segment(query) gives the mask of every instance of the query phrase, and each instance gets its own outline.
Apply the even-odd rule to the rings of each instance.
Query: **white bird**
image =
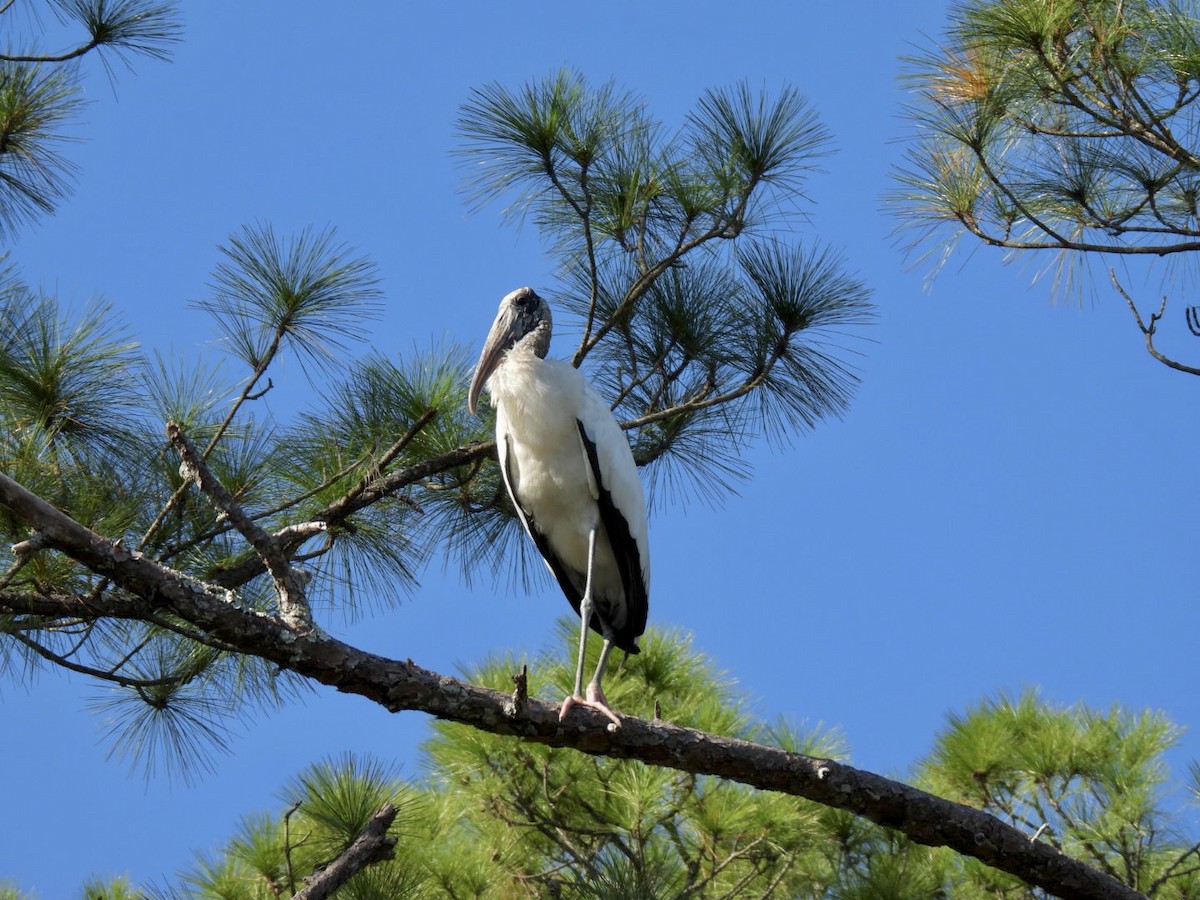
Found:
[[[574,693],[563,702],[560,719],[577,703],[598,709],[619,727],[620,721],[608,706],[601,687],[602,674],[613,646],[637,654],[637,638],[644,632],[648,613],[649,559],[647,516],[643,490],[629,444],[606,402],[577,369],[564,362],[547,358],[553,320],[547,303],[526,286],[505,296],[484,346],[470,386],[467,406],[474,416],[480,391],[486,383],[496,414],[497,451],[503,480],[521,521],[582,623]],[[588,626],[605,639],[596,671],[584,695],[582,685]]]

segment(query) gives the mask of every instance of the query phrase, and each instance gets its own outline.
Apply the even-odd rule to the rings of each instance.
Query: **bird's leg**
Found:
[[[579,611],[581,622],[581,630],[574,688],[572,695],[565,700],[560,712],[560,720],[564,717],[577,699],[582,699],[583,679],[588,631],[592,607],[592,575],[596,529],[593,527],[589,533],[588,556],[588,563],[584,594],[581,601]]]
[[[574,687],[572,697],[583,697],[583,680],[590,615],[592,610],[592,601],[590,595],[590,578],[589,585],[580,606],[581,630]]]
[[[606,639],[602,650],[599,664],[594,678],[588,686],[586,698],[583,693],[583,673],[585,664],[586,646],[593,603],[592,596],[592,580],[596,534],[594,526],[589,534],[587,575],[584,594],[580,604],[581,631],[575,681],[573,694],[565,699],[560,710],[559,720],[563,720],[571,708],[576,705],[584,705],[593,708],[607,716],[616,726],[620,728],[620,721],[616,714],[608,707],[600,687],[600,678],[611,649],[611,642]]]
[[[607,702],[601,687],[601,681],[602,675],[613,646],[611,640],[605,639],[598,664],[593,678],[587,687],[586,698],[591,704],[607,708]]]

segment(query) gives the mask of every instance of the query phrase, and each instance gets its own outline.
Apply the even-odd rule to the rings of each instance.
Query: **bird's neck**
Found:
[[[552,328],[550,322],[543,320],[532,330],[517,341],[510,352],[535,356],[541,359],[545,358],[549,349]]]

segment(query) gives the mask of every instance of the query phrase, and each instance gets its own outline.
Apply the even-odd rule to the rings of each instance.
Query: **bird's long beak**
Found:
[[[499,364],[504,354],[511,344],[511,332],[515,321],[506,309],[502,309],[495,320],[486,340],[471,382],[468,397],[468,408],[471,415],[475,415],[479,396],[481,391],[491,374]]]

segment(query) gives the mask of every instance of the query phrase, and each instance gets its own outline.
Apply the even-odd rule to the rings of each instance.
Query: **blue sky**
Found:
[[[532,230],[516,233],[493,208],[470,214],[459,189],[453,121],[471,89],[496,80],[512,87],[570,64],[598,84],[613,78],[675,127],[705,88],[745,79],[753,86],[794,85],[810,99],[839,148],[810,183],[811,225],[803,234],[832,244],[873,291],[880,319],[854,344],[862,385],[847,415],[779,449],[757,444],[747,455],[754,473],[721,507],[660,505],[652,520],[652,622],[682,628],[756,699],[760,714],[841,729],[859,766],[901,776],[927,749],[946,716],[999,691],[1037,687],[1053,702],[1160,709],[1189,730],[1170,760],[1178,777],[1200,753],[1200,698],[1195,690],[1196,381],[1151,361],[1127,309],[1105,289],[1079,303],[1055,303],[1029,267],[1003,265],[999,252],[965,245],[929,289],[898,247],[884,198],[903,147],[898,57],[941,30],[948,5],[932,1],[882,5],[770,3],[694,3],[567,5],[357,3],[335,16],[329,3],[188,4],[184,39],[170,65],[142,62],[113,86],[94,62],[87,69],[88,108],[68,152],[79,168],[79,187],[56,216],[21,234],[11,251],[25,278],[78,308],[104,296],[149,349],[215,356],[208,321],[186,303],[203,298],[218,244],[246,224],[269,221],[280,235],[324,225],[379,264],[388,305],[370,346],[392,356],[454,341],[477,353],[500,296],[523,283],[551,290],[553,262]],[[241,816],[278,807],[277,791],[309,762],[348,750],[402,761],[413,776],[428,720],[418,713],[394,715],[325,689],[284,711],[247,720],[214,774],[194,786],[143,778],[106,755],[102,720],[86,709],[97,688],[47,672],[26,687],[0,687],[0,770],[8,773],[0,832],[0,874],[44,899],[73,896],[90,873],[127,874],[138,883],[164,879],[225,841]],[[435,562],[403,607],[352,626],[334,619],[328,629],[366,647],[446,672],[508,648],[535,652],[549,645],[566,602],[547,578],[529,595],[503,581],[467,584]],[[295,362],[284,363],[265,402],[281,416],[318,398]],[[1200,342],[1182,330],[1180,297],[1163,348],[1200,361]],[[1154,281],[1131,285],[1150,301],[1161,289]],[[560,334],[559,353],[577,337]]]

